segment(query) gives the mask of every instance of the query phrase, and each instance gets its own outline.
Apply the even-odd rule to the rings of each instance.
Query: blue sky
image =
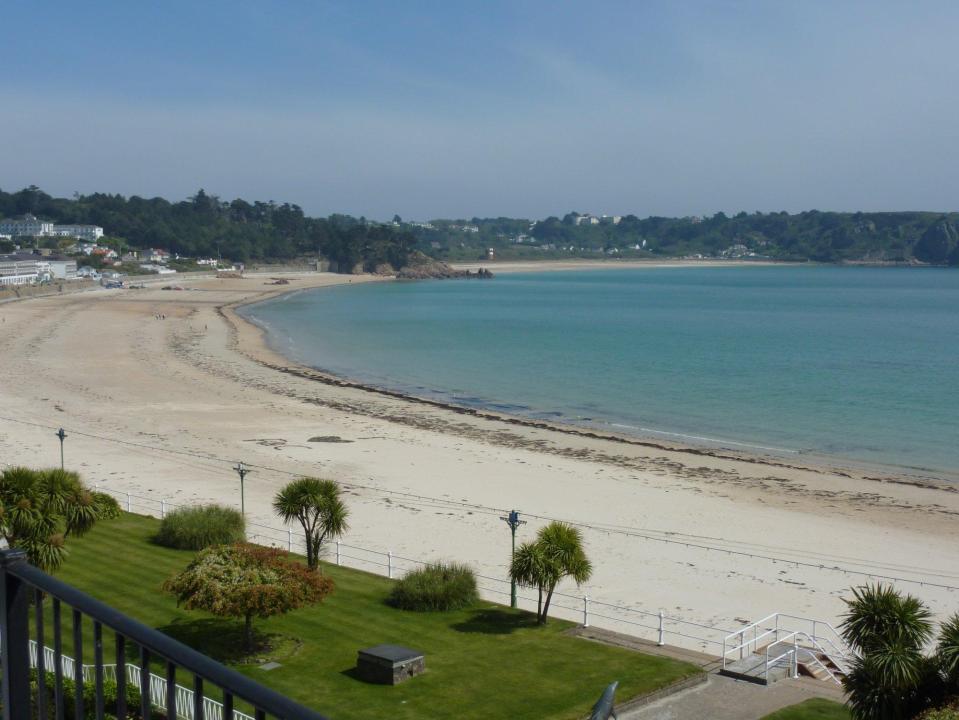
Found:
[[[297,202],[313,215],[343,212],[377,218],[561,215],[571,210],[647,216],[804,209],[956,209],[959,184],[958,2],[639,2],[175,2],[58,2],[1,0],[0,188],[11,190],[33,183],[57,195],[98,191],[182,199],[200,187],[223,197]]]

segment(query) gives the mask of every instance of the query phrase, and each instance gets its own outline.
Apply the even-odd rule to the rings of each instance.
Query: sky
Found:
[[[680,216],[745,211],[959,209],[959,54],[956,50],[959,4],[955,0],[902,2],[781,1],[483,2],[324,2],[317,0],[165,2],[0,0],[0,188],[9,192],[34,183],[57,197],[97,191],[180,200],[202,188],[222,198],[295,202],[311,215],[345,213],[379,219],[563,216],[566,212]]]

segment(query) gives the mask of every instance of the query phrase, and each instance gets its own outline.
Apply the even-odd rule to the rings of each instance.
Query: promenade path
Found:
[[[619,714],[620,720],[757,720],[777,710],[803,701],[813,697],[824,697],[842,703],[842,692],[838,687],[813,679],[783,680],[768,687],[748,682],[736,680],[711,673],[705,683],[642,707]]]
[[[777,710],[814,697],[820,697],[840,702],[844,700],[842,690],[834,684],[808,678],[782,680],[768,686],[738,680],[718,675],[720,660],[715,656],[667,645],[661,647],[650,641],[592,627],[584,628],[580,627],[572,632],[578,636],[599,642],[625,647],[645,653],[685,661],[701,667],[707,674],[707,682],[642,706],[616,712],[621,720],[757,720]]]

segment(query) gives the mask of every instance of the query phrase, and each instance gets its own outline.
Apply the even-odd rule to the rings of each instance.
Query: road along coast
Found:
[[[471,563],[485,575],[503,576],[509,550],[509,534],[499,510],[517,508],[527,520],[519,539],[531,536],[546,517],[580,522],[596,571],[587,588],[563,587],[564,591],[725,627],[779,610],[835,621],[843,611],[841,596],[870,575],[902,578],[901,588],[926,599],[940,616],[959,609],[959,533],[959,487],[929,479],[844,468],[812,467],[757,456],[616,436],[417,400],[367,388],[295,364],[268,348],[261,329],[237,316],[233,308],[285,292],[379,279],[325,274],[294,274],[182,280],[182,290],[95,291],[2,304],[0,463],[53,466],[60,458],[54,428],[67,428],[66,462],[91,483],[178,503],[214,501],[239,506],[239,483],[231,465],[240,460],[256,466],[246,480],[246,505],[251,521],[281,527],[269,508],[273,493],[294,474],[319,474],[350,484],[351,529],[346,541],[416,559],[455,559]]]

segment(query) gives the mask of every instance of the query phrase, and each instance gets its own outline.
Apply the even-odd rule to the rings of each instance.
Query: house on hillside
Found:
[[[161,249],[150,249],[143,251],[143,260],[150,263],[161,263],[165,264],[169,261],[171,256],[169,252]]]

